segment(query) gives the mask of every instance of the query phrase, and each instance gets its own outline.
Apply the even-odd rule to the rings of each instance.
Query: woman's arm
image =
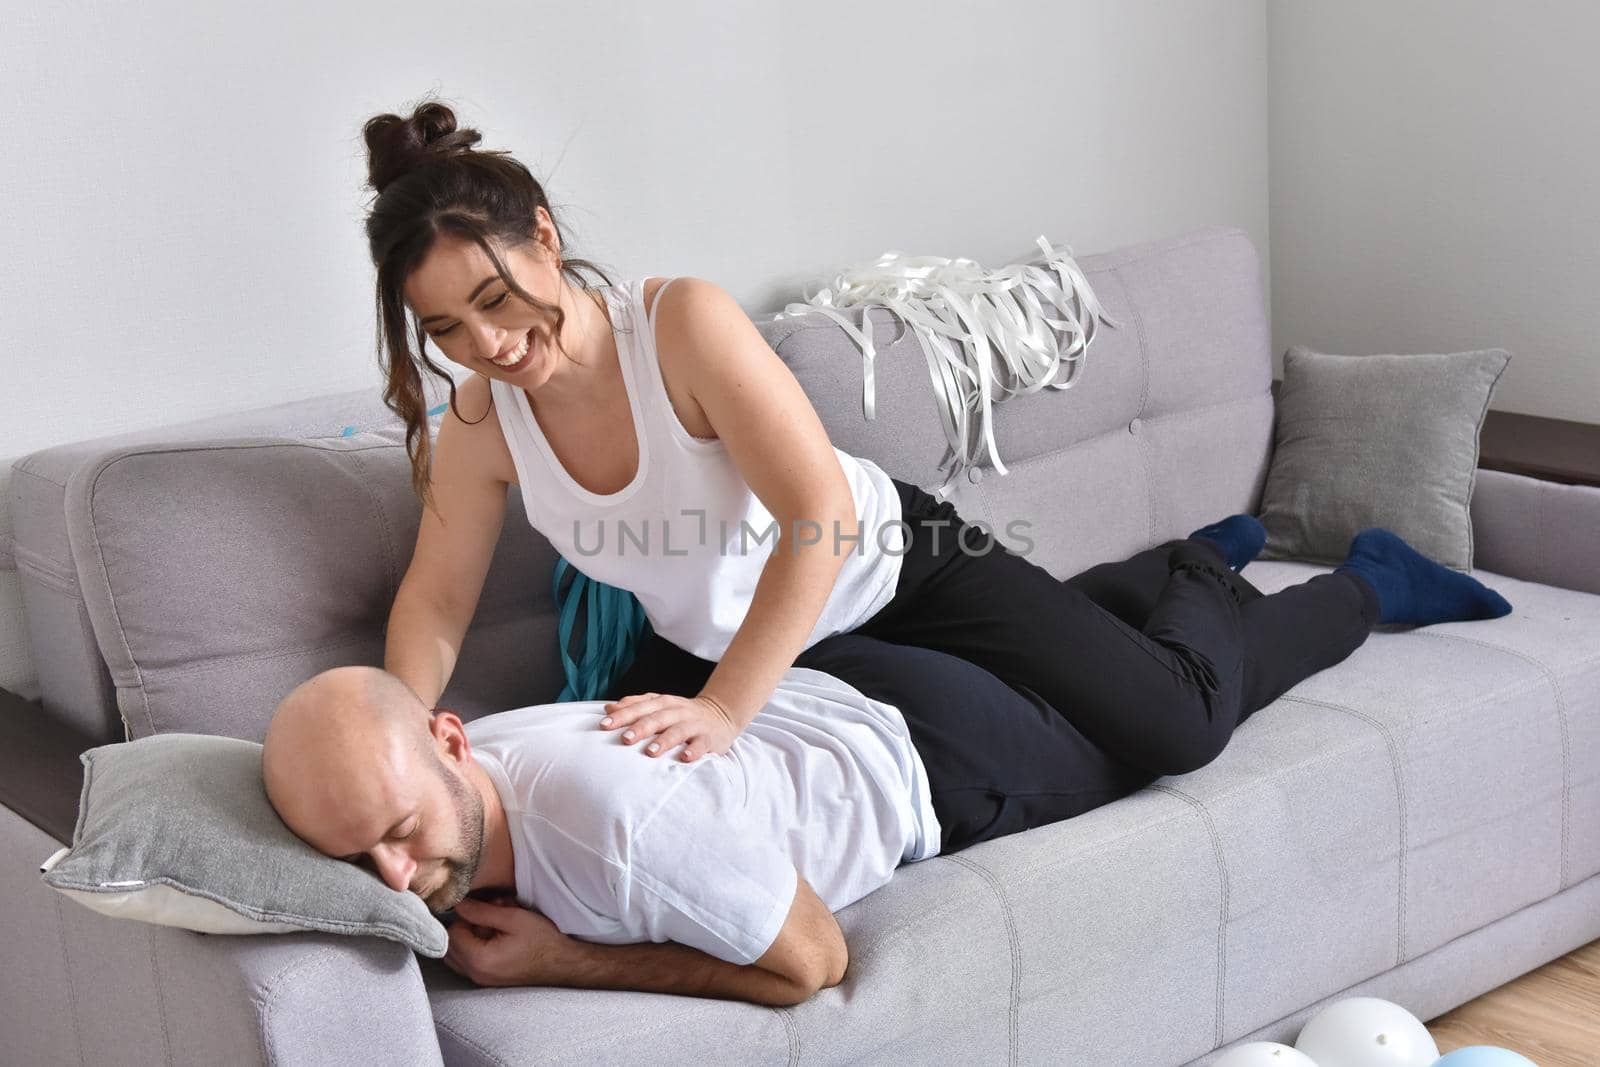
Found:
[[[714,283],[683,276],[662,297],[657,312],[657,347],[671,353],[673,364],[747,483],[777,523],[778,541],[762,572],[744,620],[697,698],[721,712],[729,726],[728,743],[759,712],[803,648],[825,606],[849,552],[872,551],[872,531],[862,530],[850,485],[809,397],[732,297]],[[636,741],[657,733],[661,753],[697,733],[692,723],[683,723],[673,697],[631,696],[615,703],[610,728],[630,727]],[[701,744],[691,744],[690,757],[704,752]]]
[[[491,420],[463,423],[453,406],[445,412],[434,443],[429,483],[434,505],[423,509],[412,559],[400,584],[387,620],[384,667],[414,690],[426,707],[436,706],[456,667],[459,651],[477,606],[506,515],[507,483],[494,474],[492,459],[497,452],[510,467],[510,455]],[[489,412],[488,384],[475,375],[458,391],[461,410]]]
[[[718,703],[741,731],[765,705],[785,671],[793,665],[822,612],[844,562],[843,552],[834,554],[832,529],[836,528],[853,537],[859,524],[847,486],[843,505],[822,503],[796,517],[816,522],[824,533],[812,544],[800,543],[816,539],[816,528],[797,522],[774,515],[782,531],[777,547],[763,568],[745,618],[699,694]],[[854,543],[841,539],[844,552]]]

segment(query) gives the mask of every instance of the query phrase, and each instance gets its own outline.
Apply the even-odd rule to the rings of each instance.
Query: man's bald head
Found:
[[[300,801],[319,784],[335,786],[378,761],[406,762],[431,753],[430,713],[418,696],[395,675],[371,666],[345,666],[321,672],[295,688],[278,704],[264,740],[263,771],[269,798],[292,828],[290,813],[304,807]]]
[[[419,697],[396,676],[375,667],[347,666],[322,672],[293,689],[276,708],[263,743],[263,775],[268,798],[286,825],[315,849],[339,858],[371,857],[377,873],[393,888],[418,892],[442,911],[467,891],[478,860],[482,831],[482,800],[462,772],[444,757],[448,749],[463,765],[470,758],[458,719],[441,711],[441,726]]]

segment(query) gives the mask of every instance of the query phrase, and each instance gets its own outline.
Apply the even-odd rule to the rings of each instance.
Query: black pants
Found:
[[[1304,678],[1341,661],[1364,642],[1379,614],[1371,587],[1345,574],[1322,574],[1268,597],[1226,566],[1219,551],[1207,541],[1171,541],[1118,562],[1101,564],[1061,581],[960,518],[951,504],[895,479],[911,537],[893,600],[854,631],[821,640],[797,656],[795,665],[824,671],[901,710],[926,768],[946,851],[1073,816],[1137,790],[1158,777],[1198,769],[1221,753],[1236,726]],[[616,695],[649,691],[695,694],[714,666],[652,635],[616,688]]]

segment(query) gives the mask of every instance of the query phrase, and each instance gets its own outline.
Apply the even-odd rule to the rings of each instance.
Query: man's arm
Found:
[[[585,988],[625,989],[744,1000],[772,1006],[786,1006],[801,1003],[820,989],[841,983],[848,963],[847,947],[837,921],[802,876],[783,927],[767,952],[749,966],[731,963],[691,947],[673,942],[605,946],[571,939],[562,984]]]
[[[744,1000],[771,1006],[797,1005],[820,989],[841,983],[848,963],[848,949],[837,921],[806,880],[798,875],[795,896],[780,932],[766,952],[751,965],[734,964],[688,946],[671,942],[613,945],[591,943],[562,935],[543,915],[520,908],[505,908],[468,898],[455,907],[466,923],[495,931],[486,939],[455,925],[445,963],[480,985],[552,985],[582,988],[631,990]]]

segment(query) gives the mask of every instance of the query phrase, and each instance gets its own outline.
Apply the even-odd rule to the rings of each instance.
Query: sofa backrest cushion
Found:
[[[123,738],[125,731],[117,710],[116,685],[87,607],[79,577],[79,559],[88,559],[87,574],[95,573],[92,558],[74,550],[68,527],[68,485],[81,489],[96,466],[111,453],[138,445],[156,445],[259,436],[294,439],[344,436],[346,432],[396,425],[377,388],[364,388],[55,446],[25,456],[13,463],[7,497],[14,533],[12,553],[19,574],[25,624],[37,672],[39,700],[46,715],[69,728],[105,742]],[[447,386],[425,378],[430,410],[447,399]]]
[[[1022,550],[1005,531],[1014,520],[1028,522],[1029,558],[1059,578],[1183,534],[1230,513],[1253,510],[1264,486],[1272,442],[1271,350],[1258,255],[1247,234],[1240,230],[1217,227],[1076,260],[1115,329],[1102,322],[1074,384],[1009,399],[993,408],[996,445],[1006,475],[986,467],[970,470],[950,498],[964,519],[985,522],[1008,546]],[[885,348],[903,329],[882,309],[869,312],[877,345],[875,421],[863,418],[861,356],[836,323],[817,313],[766,326],[768,340],[799,378],[837,447],[872,459],[892,475],[928,487],[943,483],[944,436],[924,350],[909,329],[898,343]]]
[[[69,472],[58,469],[74,581],[82,597],[94,648],[39,649],[35,654],[63,656],[52,674],[105,665],[128,736],[181,730],[260,740],[273,707],[292,687],[322,669],[348,663],[382,664],[386,616],[411,555],[420,518],[399,429],[389,425],[341,437],[219,437],[95,448],[79,445]],[[1216,228],[1077,260],[1115,329],[1103,323],[1073,386],[1010,399],[994,408],[996,439],[1008,475],[978,468],[951,499],[963,517],[984,522],[1057,577],[1139,550],[1235,511],[1253,511],[1264,483],[1272,431],[1270,352],[1258,256],[1242,230]],[[757,319],[757,327],[808,392],[835,444],[927,489],[941,483],[945,443],[922,343],[881,309],[870,316],[878,346],[875,420],[862,416],[861,353],[836,323],[819,314]],[[501,542],[451,682],[440,701],[465,717],[552,700],[561,688],[550,581],[556,554],[528,525],[517,492],[511,492]]]

